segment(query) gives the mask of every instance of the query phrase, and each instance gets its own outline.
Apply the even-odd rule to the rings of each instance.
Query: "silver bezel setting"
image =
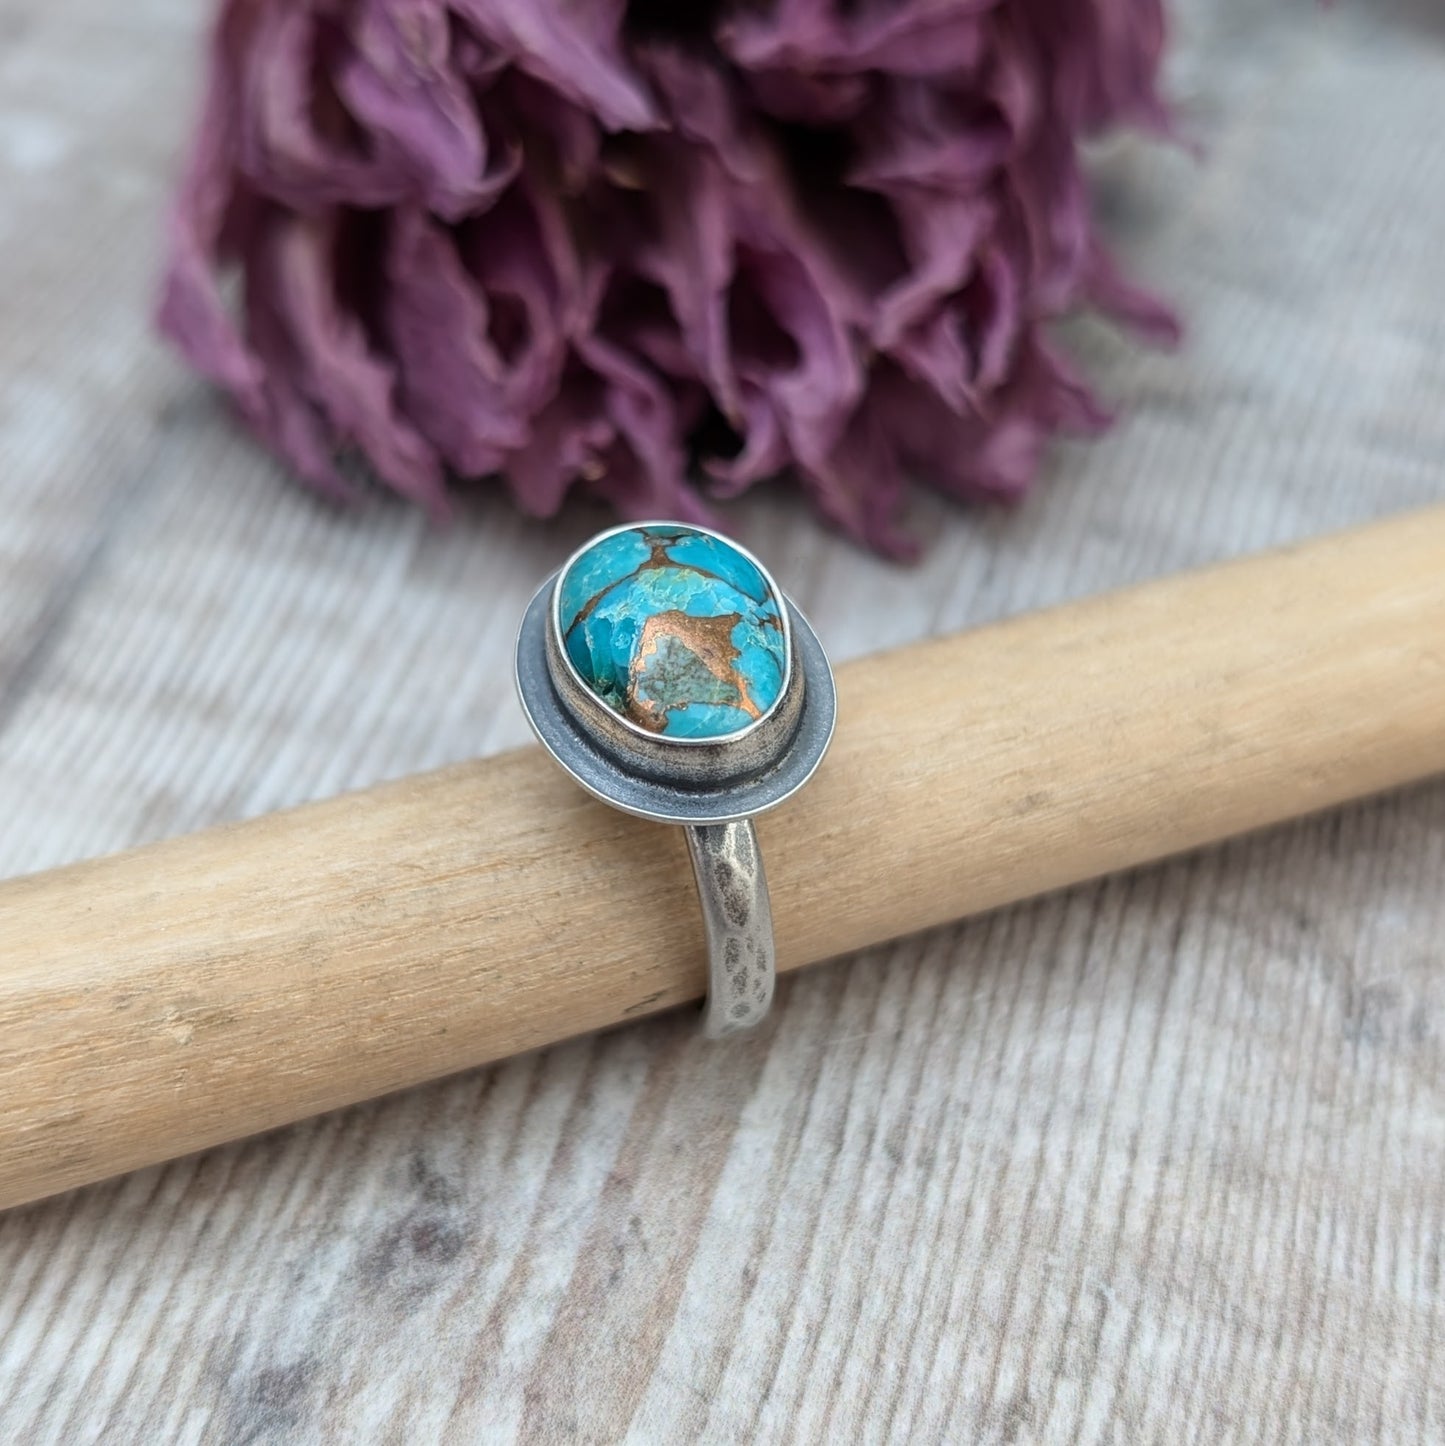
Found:
[[[637,745],[639,758],[676,760],[681,768],[702,768],[714,773],[701,756],[735,750],[756,733],[778,734],[775,715],[792,709],[795,723],[798,704],[797,689],[805,685],[793,663],[792,628],[789,608],[783,604],[783,593],[765,565],[746,547],[714,530],[699,525],[664,521],[624,523],[600,532],[575,549],[554,576],[550,607],[549,653],[561,694],[571,707],[575,699],[578,713],[588,727],[599,727],[616,739],[618,748],[627,751],[629,739]],[[778,599],[783,640],[784,672],[778,697],[759,718],[720,739],[665,736],[650,732],[606,706],[580,675],[566,649],[561,614],[561,580],[586,553],[609,539],[627,532],[675,528],[711,538],[740,555],[757,570],[771,594]],[[689,764],[680,758],[687,750],[701,755]],[[690,776],[665,765],[666,776]],[[760,752],[775,751],[766,745]]]
[[[830,666],[814,631],[758,559],[730,539],[695,525],[665,521],[625,524],[594,536],[539,588],[524,614],[516,649],[516,679],[524,710],[534,732],[556,761],[585,789],[616,808],[656,821],[684,825],[722,824],[746,818],[782,803],[812,776],[831,740],[836,714],[836,696]],[[763,715],[735,733],[716,739],[674,738],[648,732],[609,708],[583,681],[563,648],[559,612],[559,580],[583,552],[608,537],[637,528],[677,526],[719,538],[754,564],[778,600],[785,641],[785,679],[778,698]]]

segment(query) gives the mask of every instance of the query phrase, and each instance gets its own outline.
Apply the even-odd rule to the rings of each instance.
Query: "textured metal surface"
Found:
[[[714,1040],[749,1029],[764,1020],[772,1002],[776,977],[770,903],[761,853],[753,824],[746,820],[686,829],[689,852],[698,886],[709,959],[708,995],[703,1015],[703,1032]]]

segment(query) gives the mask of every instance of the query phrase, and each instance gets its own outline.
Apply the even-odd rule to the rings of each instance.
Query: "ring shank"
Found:
[[[718,824],[688,825],[685,831],[700,898],[708,956],[708,993],[703,1018],[704,1035],[714,1039],[746,1030],[761,1022],[770,1008],[776,977],[771,911],[761,853],[753,823],[748,819]]]

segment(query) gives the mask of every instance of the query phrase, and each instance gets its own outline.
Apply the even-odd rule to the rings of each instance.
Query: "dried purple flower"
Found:
[[[727,496],[790,470],[834,523],[888,553],[911,550],[897,523],[911,477],[958,496],[1015,495],[1028,485],[1050,434],[1103,425],[1105,414],[1046,337],[1050,318],[1091,304],[1160,337],[1173,335],[1169,314],[1120,279],[1092,228],[1079,157],[1080,136],[1112,123],[1164,124],[1153,83],[1164,36],[1157,0],[577,0],[223,0],[213,39],[206,106],[173,217],[160,325],[194,366],[229,392],[252,429],[311,485],[345,496],[337,453],[357,449],[387,484],[441,514],[449,476],[501,475],[523,510],[549,516],[578,482],[625,514],[707,519],[705,495]],[[229,308],[222,280],[240,273],[240,318]]]

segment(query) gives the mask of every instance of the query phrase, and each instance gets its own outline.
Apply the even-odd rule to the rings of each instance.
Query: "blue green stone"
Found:
[[[630,528],[600,539],[577,557],[559,581],[559,620],[565,651],[584,682],[610,709],[651,732],[677,738],[720,738],[738,732],[769,711],[781,693],[787,666],[779,599],[756,564],[726,541],[681,525]]]

